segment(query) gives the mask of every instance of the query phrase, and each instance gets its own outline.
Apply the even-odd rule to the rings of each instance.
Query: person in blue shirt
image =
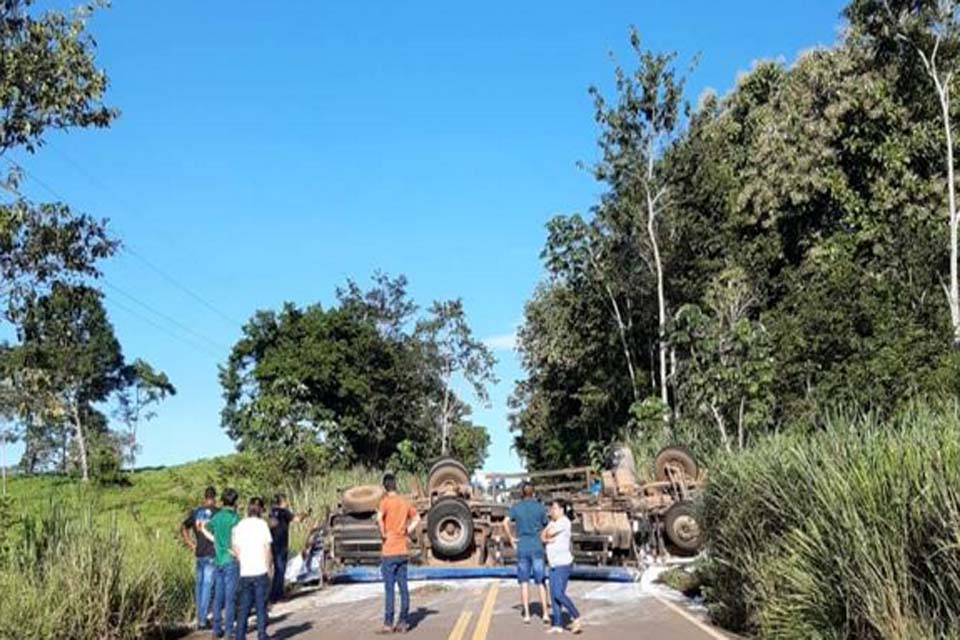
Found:
[[[546,575],[545,550],[541,537],[541,533],[547,524],[548,520],[545,507],[534,495],[534,487],[529,481],[522,484],[522,499],[511,507],[505,529],[511,545],[517,552],[517,575],[521,590],[524,623],[529,623],[531,619],[529,601],[529,584],[531,580],[538,586],[541,605],[541,612],[544,623],[549,624],[548,602],[545,584]],[[514,536],[514,526],[517,532]]]

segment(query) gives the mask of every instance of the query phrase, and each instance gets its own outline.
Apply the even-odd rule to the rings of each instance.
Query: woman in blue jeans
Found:
[[[570,631],[577,635],[582,632],[580,613],[566,592],[573,565],[573,556],[571,550],[571,523],[566,514],[566,503],[560,499],[556,499],[551,502],[548,513],[550,521],[542,534],[542,539],[546,546],[546,554],[550,565],[549,584],[552,602],[552,625],[548,633],[563,633],[563,609],[566,609],[571,618]]]

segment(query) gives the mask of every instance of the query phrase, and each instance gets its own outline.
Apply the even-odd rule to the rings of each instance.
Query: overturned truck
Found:
[[[540,499],[548,500],[558,496],[570,503],[574,511],[572,545],[577,564],[635,566],[643,562],[645,556],[690,555],[698,552],[702,544],[702,531],[694,501],[706,478],[689,451],[681,447],[667,447],[653,461],[653,479],[640,481],[631,451],[624,448],[616,453],[608,469],[600,473],[586,467],[516,474],[487,474],[490,486],[484,489],[471,484],[468,470],[459,462],[449,458],[441,459],[430,468],[425,487],[415,480],[409,497],[423,520],[411,546],[412,562],[428,566],[487,567],[512,564],[515,557],[504,528],[511,504],[518,498],[519,481],[532,481]],[[379,487],[367,485],[344,489],[338,506],[327,517],[325,527],[326,566],[328,570],[379,563],[381,540],[375,513],[383,492]]]

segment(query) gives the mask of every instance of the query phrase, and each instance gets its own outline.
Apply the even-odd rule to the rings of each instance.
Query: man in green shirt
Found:
[[[215,637],[222,638],[226,635],[231,637],[235,634],[236,600],[236,593],[239,581],[239,564],[233,554],[231,537],[233,528],[241,520],[235,509],[239,494],[233,489],[228,487],[221,496],[222,506],[209,521],[201,525],[201,532],[214,543],[215,557],[215,594],[213,606],[213,632]],[[224,608],[225,612],[225,630],[222,623]]]

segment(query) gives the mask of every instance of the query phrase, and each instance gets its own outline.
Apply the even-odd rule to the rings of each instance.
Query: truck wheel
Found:
[[[452,458],[442,458],[432,465],[428,475],[427,490],[428,494],[432,495],[440,490],[446,485],[450,485],[454,487],[458,487],[469,484],[469,474],[465,466],[458,461]]]
[[[341,498],[341,502],[344,512],[348,514],[355,514],[370,513],[377,510],[384,493],[381,487],[374,485],[362,485],[350,488],[344,491]]]
[[[427,517],[427,530],[432,550],[435,556],[445,558],[454,558],[464,555],[473,543],[474,531],[473,517],[469,508],[461,499],[445,499],[437,502],[430,510]]]
[[[667,511],[664,517],[664,529],[668,540],[682,552],[692,554],[696,553],[703,547],[703,535],[696,509],[693,504],[688,501],[674,503]]]
[[[687,480],[692,481],[698,477],[699,471],[698,465],[692,453],[688,448],[681,446],[668,446],[661,450],[657,455],[654,463],[657,481],[665,481],[670,480],[667,469],[672,467],[681,470],[687,479]]]

